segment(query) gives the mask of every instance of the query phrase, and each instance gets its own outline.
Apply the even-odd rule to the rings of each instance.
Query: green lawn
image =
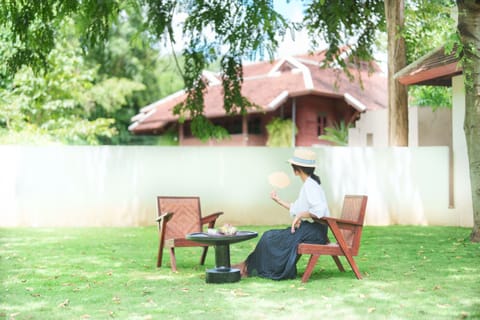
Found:
[[[300,273],[296,280],[275,281],[258,278],[248,278],[233,284],[205,284],[205,268],[214,267],[214,252],[212,248],[207,257],[206,267],[198,265],[201,248],[177,248],[178,273],[172,273],[169,267],[168,254],[165,250],[165,266],[159,269],[155,267],[157,244],[157,231],[155,227],[137,228],[0,228],[0,279],[2,286],[0,297],[0,319],[259,319],[480,319],[480,244],[472,244],[467,240],[471,229],[454,227],[423,227],[395,226],[391,227],[365,227],[357,263],[365,278],[358,281],[348,267],[345,273],[338,272],[331,258],[322,256],[307,285],[300,282]],[[232,262],[241,261],[253,248],[259,238],[232,245],[231,251]],[[262,232],[273,227],[241,227],[238,229]],[[308,258],[303,256],[298,265],[299,273],[303,272]]]

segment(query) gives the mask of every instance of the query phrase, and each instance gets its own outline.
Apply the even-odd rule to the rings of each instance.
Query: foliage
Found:
[[[123,78],[109,78],[97,84],[90,90],[92,95],[97,98],[95,102],[99,104],[108,111],[112,112],[121,109],[121,107],[127,103],[127,96],[130,96],[133,92],[142,90],[146,87],[143,84],[137,83],[127,79]]]
[[[100,144],[99,137],[112,137],[116,132],[112,125],[115,120],[110,118],[98,117],[94,119],[88,119],[92,111],[101,104],[108,108],[118,108],[118,104],[125,103],[125,97],[135,91],[143,88],[140,84],[124,79],[112,78],[103,82],[95,83],[96,69],[86,67],[75,41],[66,38],[57,43],[57,47],[51,51],[47,58],[45,71],[36,75],[30,67],[24,67],[18,71],[12,81],[4,88],[0,88],[0,127],[5,128],[0,131],[2,143],[34,143],[39,142],[79,144]]]
[[[411,105],[423,107],[429,107],[435,110],[439,108],[452,108],[452,92],[451,88],[447,87],[431,86],[411,86],[409,89],[409,94],[411,101]]]
[[[121,14],[113,21],[106,40],[103,46],[96,46],[89,49],[86,55],[86,63],[98,68],[98,80],[108,81],[112,77],[134,81],[143,85],[143,89],[131,92],[121,104],[116,104],[119,108],[111,109],[101,103],[95,110],[91,117],[107,117],[116,119],[114,126],[117,132],[114,137],[101,139],[103,144],[156,144],[164,140],[154,136],[144,136],[140,137],[132,135],[128,130],[132,117],[143,107],[183,88],[184,84],[181,75],[177,66],[183,66],[182,58],[177,60],[170,56],[160,56],[160,49],[156,40],[143,27],[143,14],[137,10],[135,6],[129,6],[128,2],[120,3]]]
[[[90,48],[96,45],[101,45],[106,38],[112,19],[118,15],[118,3],[114,1],[99,2],[95,0],[75,1],[54,1],[50,2],[40,1],[20,1],[0,0],[0,25],[5,26],[11,31],[8,37],[13,46],[13,52],[6,59],[9,74],[14,74],[22,67],[26,65],[31,67],[36,72],[45,69],[50,52],[56,48],[56,34],[62,23],[70,17],[75,16],[75,26],[81,30],[86,31],[81,38],[81,44],[83,48]]]
[[[273,118],[266,126],[268,134],[268,139],[266,145],[270,147],[290,147],[292,144],[292,127],[295,131],[293,134],[297,134],[297,129],[291,119]]]
[[[385,19],[384,1],[380,0],[356,1],[313,0],[307,8],[304,22],[308,30],[315,47],[323,43],[328,45],[326,56],[326,62],[333,62],[339,65],[348,73],[347,67],[351,67],[346,62],[358,65],[362,62],[373,60],[373,50],[376,38],[377,31],[385,31],[386,26]],[[348,52],[349,60],[345,60],[344,52]]]
[[[345,260],[341,258],[347,272],[339,272],[332,259],[321,257],[309,281],[303,285],[299,279],[276,281],[254,277],[243,279],[237,283],[214,285],[205,283],[205,270],[215,266],[215,253],[210,248],[204,267],[198,264],[201,252],[200,248],[180,248],[176,251],[178,272],[172,274],[169,264],[167,251],[164,252],[164,266],[156,269],[156,255],[158,243],[158,232],[156,226],[133,228],[0,228],[0,245],[2,249],[0,268],[0,280],[2,291],[0,302],[0,318],[5,319],[208,319],[216,320],[257,319],[476,319],[480,317],[478,286],[480,279],[480,245],[465,240],[466,228],[413,226],[365,227],[362,236],[362,244],[356,261],[365,278],[360,281],[356,279]],[[237,262],[246,257],[266,230],[283,226],[243,226],[238,229],[257,231],[259,238],[234,244],[230,248],[231,262]],[[299,274],[304,271],[308,258],[303,256],[297,264]]]
[[[343,120],[338,124],[334,125],[333,127],[329,127],[325,128],[325,134],[318,137],[319,139],[324,140],[331,142],[335,145],[340,146],[347,146],[348,144],[348,132],[349,126],[346,126],[344,121]]]
[[[445,0],[431,1],[418,0],[414,1],[407,1],[405,8],[405,26],[401,32],[401,36],[405,39],[407,54],[407,65],[428,53],[450,41],[452,33],[455,33],[455,20],[452,16],[452,12],[455,7],[455,0]]]

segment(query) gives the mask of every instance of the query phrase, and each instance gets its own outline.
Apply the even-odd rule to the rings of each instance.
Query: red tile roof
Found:
[[[244,76],[244,81],[242,85],[242,94],[253,103],[261,107],[249,109],[248,113],[266,112],[274,110],[279,107],[290,97],[296,97],[309,94],[342,98],[359,111],[382,109],[387,107],[387,78],[375,64],[375,70],[371,73],[365,68],[361,70],[352,69],[351,72],[356,76],[360,75],[363,85],[363,90],[358,80],[350,81],[344,73],[338,68],[322,68],[321,64],[324,59],[324,51],[313,55],[303,55],[275,60],[244,64],[243,68]],[[178,117],[171,114],[174,106],[184,101],[186,94],[183,90],[151,104],[141,109],[140,113],[133,117],[129,130],[135,133],[146,132],[161,128],[172,121],[176,121]],[[204,97],[205,101],[204,114],[210,118],[225,116],[225,111],[223,107],[223,95],[220,79],[210,72],[204,75],[211,80]]]

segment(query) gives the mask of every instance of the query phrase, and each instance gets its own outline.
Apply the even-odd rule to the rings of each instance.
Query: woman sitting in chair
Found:
[[[292,158],[288,160],[292,167],[295,175],[299,177],[303,183],[298,199],[292,203],[288,203],[280,199],[275,191],[271,191],[271,198],[280,205],[288,210],[293,218],[292,226],[282,230],[269,230],[264,233],[253,252],[249,255],[245,261],[233,266],[241,271],[242,276],[258,276],[275,280],[296,278],[297,246],[302,242],[323,244],[327,243],[327,225],[303,220],[303,219],[329,217],[329,211],[324,191],[320,183],[320,179],[314,172],[316,165],[316,156],[314,152],[302,149],[296,149]]]

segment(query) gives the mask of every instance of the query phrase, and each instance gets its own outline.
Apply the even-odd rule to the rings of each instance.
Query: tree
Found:
[[[117,133],[113,126],[116,120],[106,117],[99,117],[91,118],[92,111],[99,106],[106,109],[114,110],[126,102],[126,97],[134,91],[144,89],[141,84],[122,78],[113,78],[97,81],[97,69],[92,67],[87,67],[76,45],[76,41],[64,37],[48,55],[45,62],[46,70],[36,75],[29,66],[24,66],[16,73],[14,78],[4,84],[0,89],[0,141],[4,143],[51,143],[86,144],[100,144],[101,138],[110,138]],[[66,26],[67,30],[71,27],[67,21]]]
[[[480,45],[480,2],[472,0],[457,0],[458,12],[458,33],[461,39],[463,50],[463,56],[462,61],[465,80],[465,92],[466,98],[465,103],[466,109],[464,125],[470,169],[470,177],[474,218],[474,226],[471,235],[471,240],[475,242],[480,242],[480,142],[480,55],[479,51]]]
[[[105,108],[104,104],[99,104],[92,112],[91,118],[102,117],[115,119],[114,127],[118,133],[111,137],[101,137],[102,144],[141,144],[146,143],[151,144],[160,142],[160,138],[156,136],[142,136],[132,135],[128,130],[132,117],[138,113],[139,109],[159,99],[167,96],[183,88],[184,83],[172,55],[160,55],[157,41],[147,32],[143,32],[142,14],[122,2],[122,14],[113,21],[108,33],[108,37],[102,47],[97,46],[88,50],[86,57],[86,63],[98,69],[97,81],[108,81],[112,78],[128,79],[144,85],[144,89],[135,91],[127,97],[125,102],[114,108]],[[179,59],[179,65],[183,66],[183,62]]]
[[[389,144],[392,146],[408,146],[408,100],[407,87],[394,78],[395,74],[406,66],[406,49],[404,37],[399,36],[401,31],[404,27],[404,0],[385,0],[385,6],[388,40],[388,93],[388,111]]]

